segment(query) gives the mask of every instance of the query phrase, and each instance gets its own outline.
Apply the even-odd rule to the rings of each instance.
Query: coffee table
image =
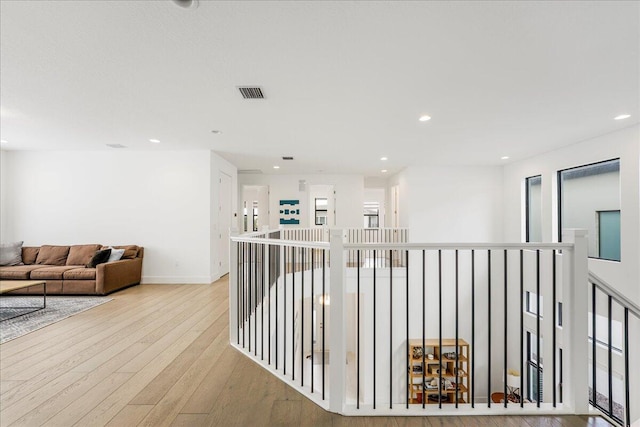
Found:
[[[29,281],[25,280],[0,280],[0,296],[16,290],[25,289],[36,286],[42,286],[43,290],[43,302],[42,306],[35,307],[31,306],[23,307],[0,307],[2,309],[32,309],[32,310],[1,320],[3,321],[11,319],[38,311],[46,308],[46,281],[38,280]]]

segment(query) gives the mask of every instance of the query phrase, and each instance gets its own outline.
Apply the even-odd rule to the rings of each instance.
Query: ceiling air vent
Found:
[[[283,155],[282,160],[293,160],[295,159],[291,156],[284,156]]]
[[[111,148],[117,149],[128,148],[125,145],[119,144],[106,144],[107,146]]]
[[[262,171],[258,169],[248,169],[244,170],[238,170],[238,174],[262,174]]]
[[[264,95],[262,90],[260,87],[256,86],[239,86],[238,89],[242,95],[244,99],[264,99]]]

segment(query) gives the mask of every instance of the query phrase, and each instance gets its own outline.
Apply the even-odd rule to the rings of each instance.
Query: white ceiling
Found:
[[[607,1],[503,2],[249,2],[200,1],[199,7],[185,10],[168,1],[0,1],[0,44],[1,134],[6,150],[108,150],[105,144],[121,144],[136,150],[214,149],[242,169],[260,169],[267,173],[316,172],[379,175],[383,167],[393,173],[412,164],[499,165],[504,154],[514,161],[638,123],[640,98],[640,3]],[[242,100],[237,85],[262,85],[266,100]],[[613,117],[626,112],[633,117],[615,122]],[[294,155],[295,162],[281,162],[281,155]],[[433,119],[422,124],[417,118],[428,113]],[[149,144],[150,137],[161,140],[161,144]]]

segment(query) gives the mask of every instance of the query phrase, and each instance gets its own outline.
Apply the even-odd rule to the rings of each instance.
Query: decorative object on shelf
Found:
[[[454,352],[446,352],[448,353],[444,353],[444,357],[448,359],[454,359],[454,361],[456,357],[456,353]]]
[[[445,394],[429,394],[428,397],[428,401],[433,402],[448,402],[449,400],[449,395]]]
[[[427,359],[430,360],[434,360],[434,354],[430,353],[427,355]]]
[[[506,382],[507,390],[508,394],[507,395],[508,400],[514,402],[520,402],[520,386],[521,380],[519,371],[512,369],[507,369],[507,378]]]
[[[423,357],[424,352],[422,347],[414,347],[413,350],[413,357],[414,359],[418,359]]]
[[[439,388],[438,385],[438,378],[434,378],[426,380],[424,386],[425,390],[436,390]]]

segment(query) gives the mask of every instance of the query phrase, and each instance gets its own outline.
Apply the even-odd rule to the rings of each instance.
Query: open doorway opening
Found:
[[[363,224],[364,228],[379,228],[385,226],[385,188],[364,188]]]
[[[264,225],[269,225],[269,187],[257,185],[244,185],[242,191],[242,212],[243,216],[242,227],[242,231],[248,233],[260,230]]]
[[[310,185],[309,188],[310,201],[309,205],[311,206],[309,224],[310,222],[311,227],[335,226],[336,222],[335,199],[334,185]]]

